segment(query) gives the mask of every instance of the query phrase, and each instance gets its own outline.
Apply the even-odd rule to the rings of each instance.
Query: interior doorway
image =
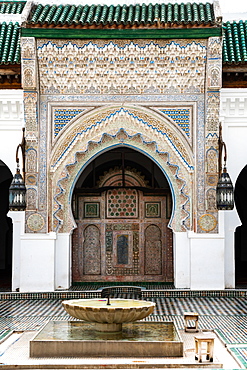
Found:
[[[1,196],[0,209],[0,225],[1,223],[0,232],[0,291],[6,291],[11,290],[12,264],[12,222],[11,218],[7,216],[9,209],[9,188],[13,177],[11,171],[4,162],[0,160],[0,192]]]
[[[242,224],[236,228],[235,233],[235,279],[236,285],[247,285],[247,223],[247,164],[242,170],[239,175],[236,181],[234,193],[234,198],[237,211]]]
[[[153,161],[143,154],[130,148],[124,147],[118,147],[102,154],[92,161],[85,169],[79,178],[75,186],[73,196],[73,213],[78,227],[73,231],[72,246],[72,276],[73,284],[78,284],[82,282],[160,282],[173,282],[173,250],[172,231],[168,226],[172,211],[172,200],[171,191],[167,180],[163,172]]]

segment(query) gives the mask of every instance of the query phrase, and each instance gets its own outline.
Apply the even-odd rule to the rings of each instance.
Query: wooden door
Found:
[[[168,210],[169,196],[163,195],[144,195],[142,191],[131,188],[114,188],[104,192],[99,196],[78,196],[77,203],[77,227],[73,235],[73,282],[77,283],[82,282],[107,281],[136,282],[140,281],[167,282],[173,282],[173,258],[172,233],[168,226],[170,210]]]

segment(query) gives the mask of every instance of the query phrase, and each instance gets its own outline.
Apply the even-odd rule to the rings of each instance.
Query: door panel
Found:
[[[100,233],[99,228],[95,225],[89,225],[85,228],[84,232],[83,253],[83,261],[79,262],[84,265],[83,266],[83,271],[85,275],[100,275],[101,273],[101,252],[100,237]]]
[[[159,227],[153,224],[148,226],[145,230],[145,237],[144,262],[144,268],[145,274],[152,275],[162,275],[162,246],[161,231]]]

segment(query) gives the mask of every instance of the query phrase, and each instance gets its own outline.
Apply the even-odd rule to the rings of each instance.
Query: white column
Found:
[[[186,288],[190,288],[190,272],[191,268],[190,263],[190,247],[187,232],[173,232],[174,258],[174,283],[175,287],[181,289]]]
[[[15,291],[20,289],[20,271],[21,267],[20,262],[21,238],[22,235],[24,235],[25,216],[25,212],[23,211],[10,211],[7,215],[12,219],[13,225],[13,230],[12,251],[12,291]]]
[[[189,232],[190,245],[191,251],[191,284],[190,288],[193,290],[218,290],[225,289],[225,249],[224,226],[224,211],[220,211],[218,219],[219,221],[218,228],[219,226],[219,232],[214,234],[212,233],[205,233],[201,234],[192,232]]]
[[[72,274],[71,257],[71,235],[68,233],[58,233],[57,236],[55,251],[55,289],[67,289],[70,287],[72,279],[71,274]]]

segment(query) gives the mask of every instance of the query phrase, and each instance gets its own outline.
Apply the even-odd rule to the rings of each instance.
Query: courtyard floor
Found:
[[[176,358],[157,359],[151,358],[122,359],[50,358],[29,358],[29,342],[48,321],[66,321],[72,319],[64,310],[60,302],[66,298],[71,299],[66,292],[55,295],[51,298],[44,299],[44,295],[32,294],[37,298],[33,299],[31,294],[23,299],[24,294],[0,294],[0,368],[27,368],[31,369],[54,368],[141,368],[196,368],[207,367],[216,368],[221,367],[228,369],[247,368],[247,308],[246,291],[231,294],[227,296],[219,294],[204,296],[192,296],[183,292],[182,297],[176,292],[172,293],[167,297],[162,297],[162,290],[159,297],[153,297],[153,291],[149,298],[147,291],[145,299],[150,300],[156,303],[155,312],[144,321],[174,321],[179,329],[184,342],[184,358]],[[199,328],[202,334],[206,335],[209,333],[215,335],[215,354],[213,363],[204,360],[202,364],[195,361],[194,350],[194,333],[184,333],[184,325],[183,314],[187,311],[193,311],[199,313]]]

